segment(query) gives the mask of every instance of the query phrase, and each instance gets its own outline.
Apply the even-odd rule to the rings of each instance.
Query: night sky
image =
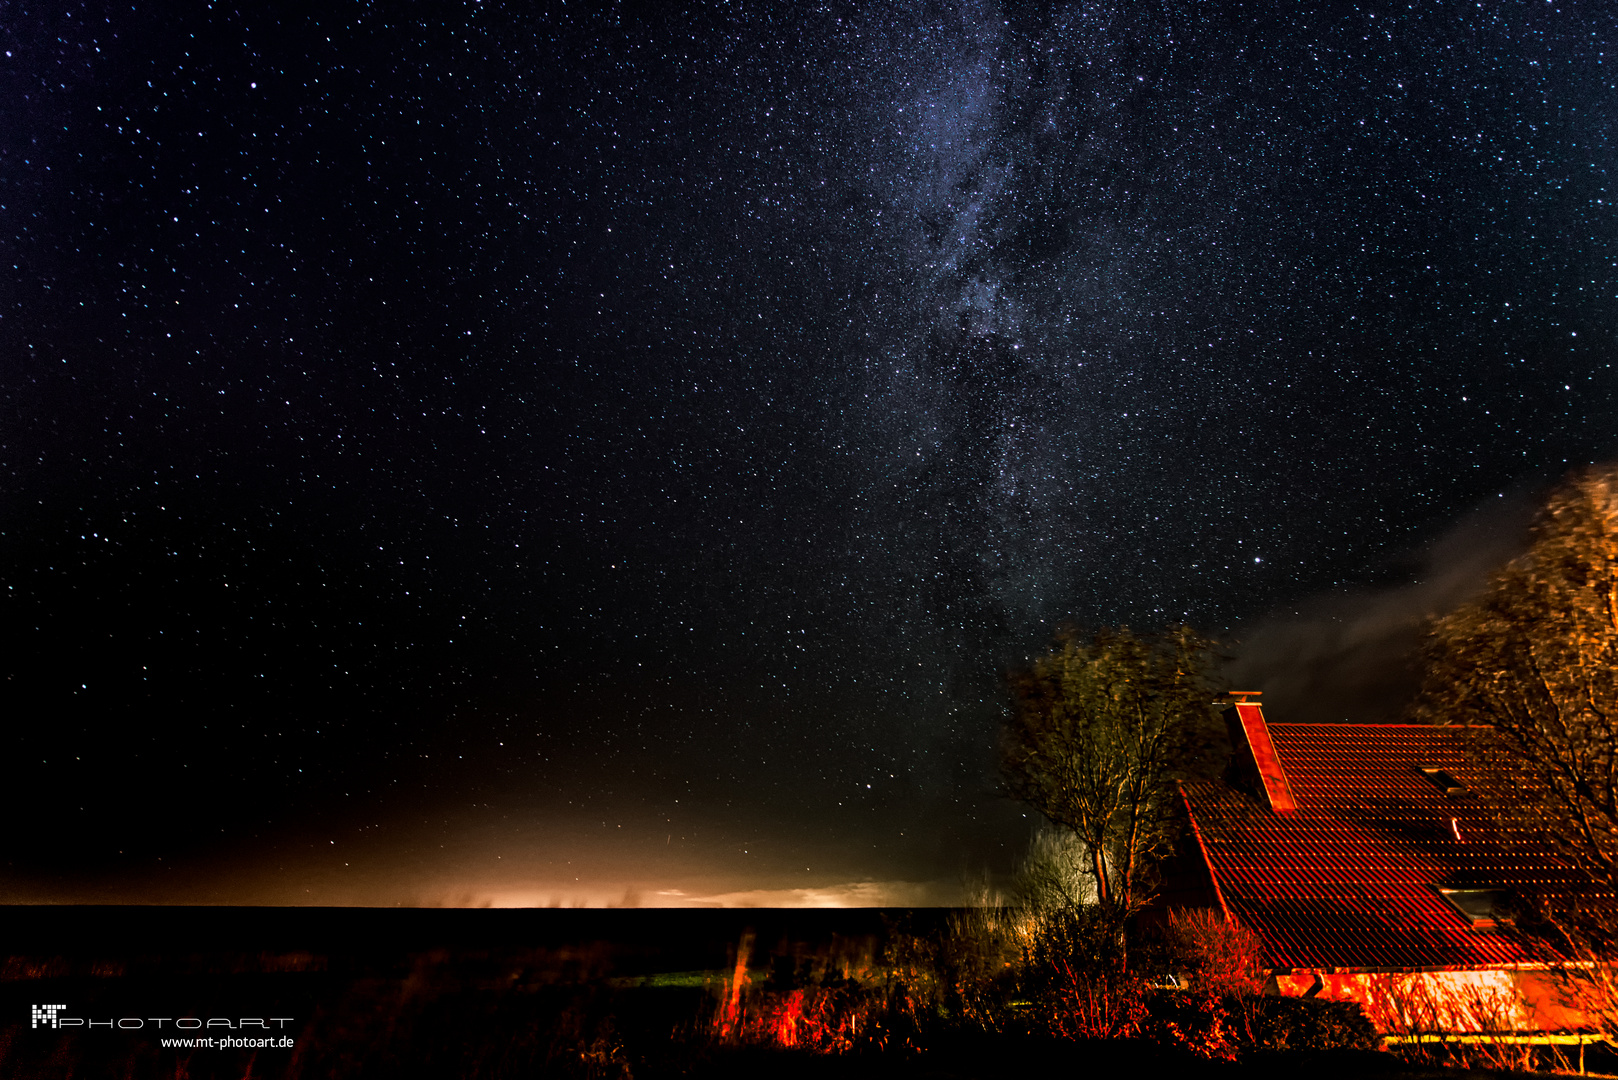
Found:
[[[1002,673],[1067,622],[1152,628],[1184,619],[1231,642],[1238,673],[1269,682],[1272,719],[1393,719],[1398,701],[1331,689],[1397,684],[1397,655],[1341,639],[1344,626],[1378,641],[1471,585],[1547,481],[1615,451],[1617,25],[1607,4],[867,4],[417,4],[0,3],[0,603],[5,829],[0,901],[448,904],[922,902],[951,900],[963,876],[1009,868],[1033,825],[994,778]],[[1300,691],[1300,663],[1326,672]]]

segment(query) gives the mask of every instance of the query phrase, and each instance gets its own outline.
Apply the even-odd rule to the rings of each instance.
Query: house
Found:
[[[1257,693],[1236,693],[1225,712],[1234,754],[1223,779],[1182,784],[1190,835],[1192,879],[1174,882],[1170,903],[1206,903],[1252,929],[1262,941],[1272,994],[1360,1000],[1379,1029],[1397,1036],[1436,1030],[1455,1032],[1571,1032],[1589,1025],[1569,994],[1565,959],[1508,931],[1513,898],[1535,896],[1553,905],[1589,886],[1535,834],[1531,818],[1513,814],[1483,788],[1485,777],[1468,762],[1467,739],[1487,736],[1487,730],[1403,725],[1267,723]]]

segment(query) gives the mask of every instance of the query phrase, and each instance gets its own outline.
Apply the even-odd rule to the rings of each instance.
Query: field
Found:
[[[916,1022],[915,981],[896,977],[907,950],[946,934],[952,912],[940,909],[748,910],[471,910],[7,907],[0,917],[0,1075],[7,1077],[228,1078],[804,1076],[982,1077],[1090,1074],[1146,1069],[1179,1075],[1420,1074],[1389,1054],[1374,1052],[1284,1053],[1217,1062],[1190,1049],[1132,1040],[1060,1039],[1047,1033]]]

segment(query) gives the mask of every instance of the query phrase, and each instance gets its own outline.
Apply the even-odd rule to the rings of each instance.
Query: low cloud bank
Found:
[[[808,888],[762,889],[687,898],[690,903],[728,907],[765,907],[776,908],[919,907],[960,906],[965,900],[962,885],[957,881],[860,881]]]
[[[448,895],[427,900],[417,898],[404,906],[527,908],[537,907],[646,908],[720,907],[727,908],[812,908],[961,906],[966,898],[960,881],[861,880],[810,887],[753,889],[708,894],[675,888],[655,889],[617,885],[587,886],[581,890],[555,890],[540,886]]]

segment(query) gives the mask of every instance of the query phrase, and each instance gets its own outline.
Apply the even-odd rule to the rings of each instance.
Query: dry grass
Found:
[[[30,1032],[25,1019],[0,1025],[0,1076],[23,1079],[74,1077],[304,1080],[437,1077],[501,1080],[547,1076],[613,1080],[711,1074],[750,1061],[859,1072],[886,1076],[914,1060],[949,1061],[961,1046],[975,1047],[990,1076],[1009,1054],[1043,1053],[1072,1063],[1107,1040],[1131,1054],[1169,1052],[1178,1060],[1234,1060],[1267,1039],[1251,1008],[1250,934],[1198,914],[1171,921],[1164,946],[1186,977],[1184,990],[1154,988],[1150,949],[1136,949],[1136,969],[1124,967],[1120,928],[1084,909],[1043,912],[1000,906],[960,912],[942,932],[917,936],[891,927],[885,937],[762,944],[743,934],[726,966],[705,972],[623,974],[610,948],[433,951],[416,954],[395,970],[353,971],[338,959],[266,953],[238,963],[207,961],[214,974],[198,975],[194,958],[177,958],[168,976],[136,963],[121,975],[59,974],[44,964],[10,986],[21,998],[66,1001],[85,1015],[115,1015],[122,1001],[247,1001],[298,1018],[295,1049],[251,1052],[161,1049],[152,1033]]]

